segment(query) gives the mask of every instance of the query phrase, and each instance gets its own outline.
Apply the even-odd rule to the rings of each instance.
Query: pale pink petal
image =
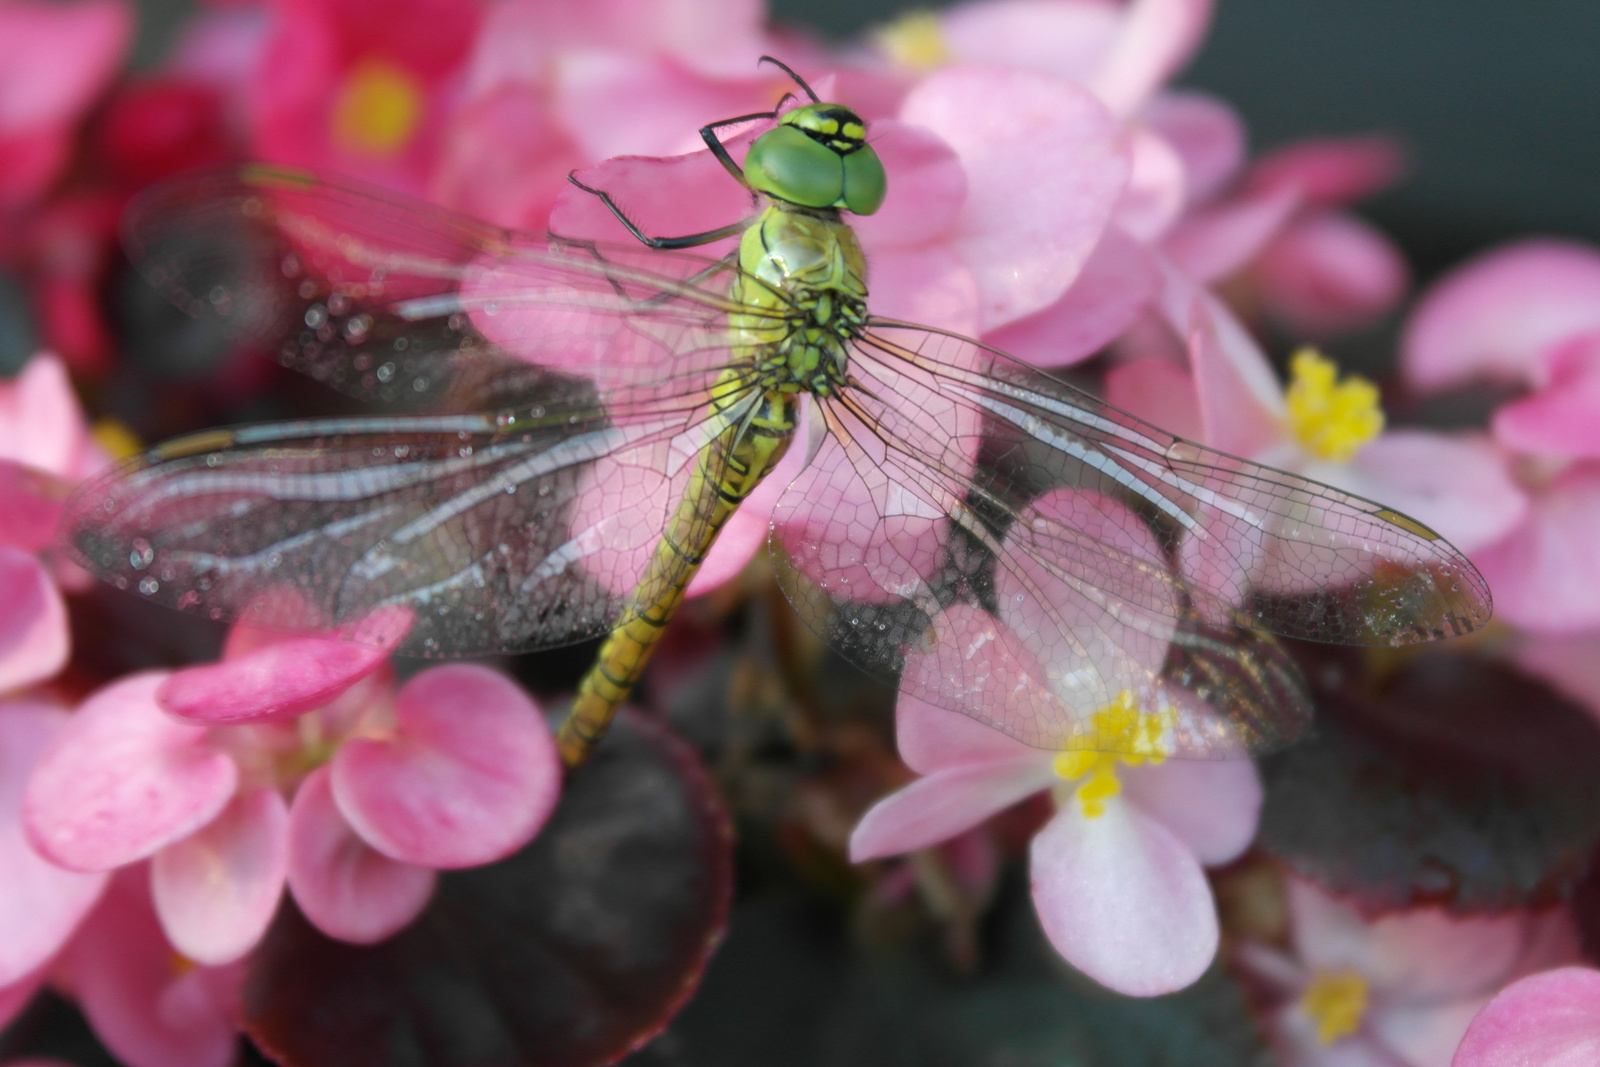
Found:
[[[1156,296],[1162,284],[1160,271],[1145,247],[1113,227],[1107,229],[1077,279],[1060,299],[1043,310],[988,334],[985,342],[1039,367],[1061,367],[1089,357],[1123,333]]]
[[[1192,378],[1183,368],[1162,359],[1138,359],[1131,362],[1116,365],[1107,372],[1104,387],[1105,398],[1111,405],[1186,439],[1199,441],[1202,431],[1198,398]]]
[[[1090,819],[1075,800],[1068,801],[1032,842],[1030,854],[1033,897],[1038,917],[1052,945],[1074,966],[1110,989],[1129,995],[1150,996],[1179,990],[1196,980],[1210,964],[1217,950],[1219,932],[1212,894],[1199,863],[1182,842],[1166,828],[1131,805],[1113,797],[1101,815]]]
[[[902,760],[912,769],[923,775],[978,763],[1004,762],[1024,758],[1043,759],[1049,755],[967,715],[903,693],[896,704],[896,744]],[[1009,640],[986,614],[965,605],[954,605],[941,616],[942,624],[938,632],[942,641],[959,635],[970,640],[978,633],[997,643]],[[969,619],[968,626],[958,627],[952,623],[963,614]]]
[[[1141,115],[1143,121],[1175,149],[1183,163],[1188,199],[1192,205],[1209,201],[1237,174],[1245,158],[1246,136],[1242,120],[1228,103],[1200,92],[1183,90],[1158,95],[1147,104]]]
[[[1254,258],[1286,225],[1299,203],[1297,194],[1291,189],[1279,189],[1226,201],[1187,216],[1163,241],[1163,250],[1175,265],[1197,281],[1208,282],[1230,276]]]
[[[1387,236],[1366,222],[1344,213],[1326,212],[1296,221],[1265,248],[1254,270],[1270,313],[1301,335],[1321,336],[1363,326],[1394,309],[1410,285],[1409,270],[1401,253]]]
[[[239,772],[232,760],[205,745],[205,729],[178,722],[163,714],[154,696],[168,675],[156,672],[131,676],[96,692],[79,708],[29,780],[23,812],[31,841],[47,858],[77,870],[109,870],[141,859],[205,826],[224,808],[235,789]]]
[[[1490,998],[1486,995],[1441,1002],[1403,1003],[1383,1003],[1370,1010],[1364,1021],[1364,1028],[1374,1041],[1394,1053],[1403,1064],[1440,1065],[1448,1064],[1475,1014]]]
[[[1325,208],[1340,206],[1372,195],[1397,182],[1405,168],[1404,150],[1393,138],[1382,135],[1359,135],[1345,138],[1320,138],[1289,144],[1264,155],[1252,165],[1246,185],[1248,190],[1259,191],[1271,188],[1292,188],[1298,191],[1308,205]]]
[[[1549,971],[1520,980],[1500,992],[1471,1023],[1452,1061],[1452,1067],[1587,1067],[1600,1061],[1600,972],[1588,967],[1572,967]]]
[[[362,944],[380,942],[412,921],[426,906],[436,882],[436,873],[430,868],[393,860],[368,845],[344,818],[334,800],[327,767],[317,769],[301,783],[290,812],[287,881],[299,907],[314,925],[331,937]]]
[[[1475,554],[1474,560],[1494,591],[1496,612],[1503,620],[1543,632],[1573,632],[1600,624],[1600,601],[1592,593],[1600,584],[1600,544],[1593,533],[1600,525],[1600,466],[1589,461],[1567,469],[1534,496],[1526,520],[1507,537]]]
[[[1127,800],[1172,832],[1203,865],[1214,866],[1226,863],[1240,855],[1254,838],[1263,796],[1261,783],[1254,764],[1248,760],[1179,760],[1159,764],[1118,768]]]
[[[84,444],[86,430],[82,412],[62,362],[54,356],[42,354],[30,360],[19,375],[11,382],[0,382],[0,459],[10,460],[62,477],[76,474],[74,467]],[[4,101],[4,92],[0,89],[0,101]]]
[[[1582,703],[1600,719],[1600,632],[1580,632],[1560,635],[1519,633],[1515,635],[1511,649],[1513,657],[1520,666],[1546,681],[1568,696]]]
[[[1024,71],[953,66],[939,71],[920,82],[907,97],[899,117],[906,122],[930,128],[955,150],[967,171],[968,195],[951,244],[979,280],[982,329],[989,330],[1050,305],[1070,285],[1094,248],[1128,177],[1128,151],[1122,129],[1098,101],[1074,83]]]
[[[1391,507],[1428,525],[1465,552],[1473,553],[1507,535],[1527,515],[1529,501],[1510,473],[1506,454],[1480,434],[1446,434],[1417,430],[1390,430],[1370,442],[1341,473],[1330,469],[1307,469],[1305,473]]]
[[[397,631],[382,645],[313,637],[280,640],[243,655],[217,663],[175,671],[157,693],[157,699],[168,713],[193,722],[222,724],[272,721],[292,717],[326,704],[384,663],[404,631]]]
[[[1123,20],[1123,5],[1113,0],[992,0],[961,4],[941,14],[946,48],[959,61],[1026,68],[1081,81],[1099,66],[1115,40]]]
[[[1048,759],[1035,752],[1020,757],[947,769],[919,779],[876,803],[862,818],[850,837],[850,857],[854,863],[929,847],[964,832],[1028,796],[1049,786],[1053,778]]]
[[[65,603],[49,574],[37,558],[25,551],[0,545],[0,618],[0,692],[18,689],[52,677],[65,665],[69,653],[70,637]]]
[[[865,248],[872,252],[889,247],[906,248],[937,239],[955,225],[967,196],[967,176],[961,161],[952,148],[930,130],[892,119],[882,119],[871,124],[870,141],[883,163],[889,179],[888,192],[882,207],[875,214],[849,218]]]
[[[558,797],[563,772],[550,731],[535,704],[509,679],[484,667],[453,665],[430,669],[412,678],[396,696],[397,731],[388,739],[354,738],[341,746],[332,763],[332,788],[342,813],[369,843],[392,858],[432,867],[449,868],[479,865],[504,857],[530,841],[548,817]]]
[[[610,158],[575,175],[586,185],[607,193],[647,235],[676,236],[707,231],[754,216],[749,193],[729,176],[710,151],[703,150],[666,158],[631,156]],[[598,197],[569,184],[561,189],[550,217],[551,231],[565,238],[608,241],[642,248]],[[700,254],[714,259],[733,249],[736,237],[695,249]],[[748,136],[728,142],[736,158],[741,158]],[[475,313],[474,323],[482,321]]]
[[[1159,136],[1142,127],[1134,127],[1130,132],[1131,166],[1127,183],[1116,206],[1113,217],[1115,226],[1139,241],[1152,242],[1167,232],[1183,211],[1186,195],[1183,162],[1175,149]]]
[[[0,704],[0,872],[0,929],[7,931],[0,941],[0,989],[22,983],[56,953],[96,901],[104,885],[105,874],[85,874],[63,870],[38,855],[26,840],[21,819],[23,793],[29,774],[66,723],[68,715],[47,705],[12,701]]]
[[[276,789],[265,788],[237,797],[218,817],[197,832],[159,851],[152,860],[152,889],[154,905],[166,934],[176,949],[191,960],[213,966],[231,962],[253,949],[274,915],[283,890],[288,864],[288,807]]]
[[[130,41],[133,28],[133,13],[128,6],[115,0],[83,0],[73,3],[12,2],[0,8],[0,136],[41,126],[71,122],[83,112],[115,74],[121,56]]]
[[[218,982],[218,971],[194,967],[177,956],[164,937],[149,900],[146,871],[135,867],[113,879],[107,893],[62,957],[71,986],[98,1039],[127,1067],[224,1067],[234,1060],[237,1029],[218,986],[236,984],[239,972],[228,971],[231,982]]]
[[[1413,383],[1424,388],[1440,388],[1481,376],[1540,385],[1545,350],[1574,335],[1600,328],[1600,252],[1575,242],[1541,238],[1509,245],[1472,260],[1433,286],[1414,310],[1402,339],[1402,370]]]
[[[1549,349],[1544,360],[1546,384],[1538,393],[1499,407],[1493,415],[1491,426],[1495,439],[1517,452],[1567,458],[1600,458],[1600,331],[1577,335]]]
[[[430,180],[429,197],[460,212],[505,226],[541,230],[548,225],[551,210],[569,172],[582,160],[565,132],[553,120],[546,100],[532,88],[509,86],[464,106],[448,127],[441,158]]]
[[[1131,0],[1118,36],[1106,58],[1089,80],[1090,85],[1116,114],[1125,115],[1133,113],[1188,61],[1203,37],[1210,20],[1212,0]]]
[[[1330,971],[1350,970],[1369,981],[1375,996],[1391,997],[1416,1004],[1463,998],[1484,993],[1508,973],[1523,951],[1527,934],[1526,917],[1515,913],[1503,916],[1456,918],[1433,906],[1366,920],[1355,907],[1328,895],[1308,881],[1292,877],[1288,883],[1288,898],[1295,942],[1301,959],[1312,968]]]
[[[979,334],[981,298],[978,282],[973,272],[954,251],[941,243],[912,248],[879,248],[870,250],[868,282],[871,288],[870,304],[875,315],[935,327],[968,336]]]
[[[1282,389],[1260,348],[1234,316],[1209,295],[1196,294],[1185,309],[1186,319],[1172,321],[1187,337],[1206,444],[1218,450],[1240,456],[1259,456],[1285,440],[1285,409]],[[1182,302],[1168,310],[1174,316]]]

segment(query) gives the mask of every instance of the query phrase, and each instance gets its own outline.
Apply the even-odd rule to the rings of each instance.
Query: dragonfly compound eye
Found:
[[[880,158],[865,141],[865,123],[851,111],[835,105],[807,105],[785,113],[777,127],[760,136],[752,145],[744,163],[745,175],[752,188],[782,200],[810,208],[843,208],[862,216],[877,211],[886,193],[886,177]]]

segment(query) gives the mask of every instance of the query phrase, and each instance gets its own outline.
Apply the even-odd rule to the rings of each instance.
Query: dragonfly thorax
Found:
[[[774,200],[744,234],[739,251],[740,274],[735,284],[734,299],[761,312],[730,316],[739,347],[755,366],[764,388],[785,392],[809,391],[826,397],[846,382],[849,345],[862,332],[867,318],[864,258],[854,233],[833,210],[804,209]]]

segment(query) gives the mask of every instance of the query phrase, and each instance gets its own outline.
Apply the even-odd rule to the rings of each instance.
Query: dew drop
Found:
[[[152,595],[159,591],[160,585],[156,578],[149,576],[145,576],[138,584],[138,590],[143,594],[148,595]]]
[[[129,556],[129,565],[137,570],[141,570],[150,565],[154,558],[153,546],[146,540],[142,538],[137,538],[132,541]]]
[[[313,330],[317,330],[328,322],[328,309],[321,304],[313,304],[304,312],[304,319],[306,326]]]

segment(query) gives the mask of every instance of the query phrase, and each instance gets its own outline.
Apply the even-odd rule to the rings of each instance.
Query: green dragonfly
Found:
[[[127,242],[142,271],[185,310],[275,346],[284,361],[345,392],[390,406],[386,413],[209,431],[159,445],[85,488],[70,509],[67,533],[85,565],[118,586],[179,609],[292,630],[337,629],[397,611],[408,626],[397,650],[425,657],[523,651],[605,636],[558,738],[568,765],[581,764],[638,681],[663,629],[728,519],[801,437],[810,463],[778,502],[770,535],[785,590],[806,621],[858,666],[899,679],[903,691],[978,718],[1038,747],[1115,749],[1129,742],[1096,734],[1095,711],[1175,687],[1208,701],[1226,728],[1174,725],[1161,751],[1195,757],[1236,755],[1292,736],[1308,711],[1293,669],[1267,633],[1327,642],[1396,645],[1467,633],[1490,617],[1489,590],[1470,563],[1428,527],[1380,505],[1174,437],[977,341],[869,313],[866,260],[845,216],[875,212],[889,183],[861,118],[778,64],[807,96],[700,130],[717,161],[752,194],[756,215],[701,234],[649,238],[602,190],[589,188],[645,247],[626,247],[510,231],[385,193],[265,165],[189,178],[146,196],[129,215]],[[1022,654],[978,655],[1001,635],[1002,596],[1028,602]],[[767,122],[737,163],[720,131]],[[682,250],[736,235],[738,250],[717,260]]]

